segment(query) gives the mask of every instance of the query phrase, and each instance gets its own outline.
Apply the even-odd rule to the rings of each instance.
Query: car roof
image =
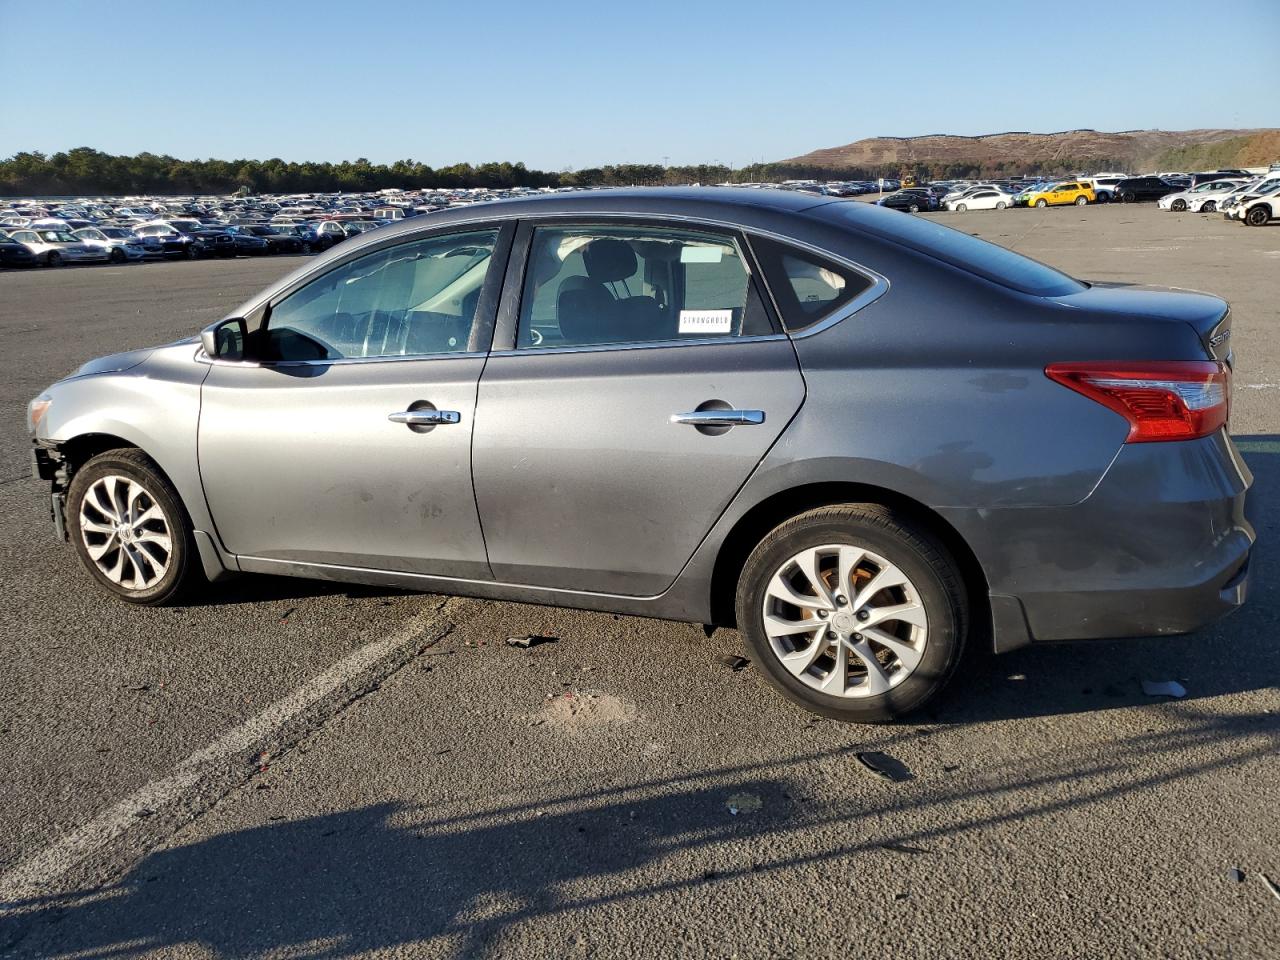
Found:
[[[731,222],[752,219],[751,213],[794,213],[833,202],[850,202],[820,195],[773,189],[702,187],[637,187],[545,194],[472,203],[414,217],[378,231],[384,238],[391,231],[415,232],[430,224],[444,224],[456,220],[499,219],[552,215],[629,214],[637,216],[687,216],[693,218]]]

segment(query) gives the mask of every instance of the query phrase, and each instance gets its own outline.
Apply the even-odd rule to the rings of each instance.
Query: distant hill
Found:
[[[1186,167],[1268,163],[1280,159],[1280,129],[1204,129],[1184,131],[1136,130],[1113,132],[1080,129],[1050,133],[1012,131],[971,137],[935,134],[907,138],[875,137],[814,151],[782,162],[788,166],[827,169],[861,169],[872,173],[904,168],[940,175],[1049,172],[1106,167],[1135,172]]]

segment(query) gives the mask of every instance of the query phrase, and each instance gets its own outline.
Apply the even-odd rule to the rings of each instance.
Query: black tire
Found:
[[[967,594],[957,564],[943,545],[928,532],[885,507],[875,504],[843,504],[816,508],[789,519],[770,532],[750,554],[739,580],[736,609],[738,626],[768,682],[789,699],[812,712],[837,720],[874,723],[891,721],[919,708],[943,688],[959,664],[967,636],[969,620]],[[811,547],[848,544],[874,552],[899,568],[912,582],[928,619],[928,633],[922,659],[913,672],[878,696],[842,697],[823,693],[804,683],[781,663],[764,629],[764,606],[769,583],[790,558]]]
[[[958,212],[963,212],[967,211],[967,205],[963,203],[958,203],[954,209]]]
[[[195,242],[187,245],[185,252],[188,259],[194,260],[199,258],[201,254]]]
[[[917,204],[910,204],[908,208],[909,212],[913,214],[918,213],[920,208]]]
[[[1034,205],[1038,208],[1046,208],[1048,205],[1046,198],[1039,198]]]
[[[998,201],[994,208],[997,210],[1002,210],[1006,209],[1008,205],[1005,201]]]
[[[1104,191],[1096,194],[1096,201],[1099,203],[1109,203],[1112,198],[1110,193]]]
[[[1200,212],[1205,213],[1212,213],[1216,211],[1216,202],[1212,200],[1209,200],[1204,203],[1200,209]]]
[[[126,253],[118,247],[113,247],[110,252],[109,257],[110,262],[118,264],[126,261]]]
[[[177,492],[155,463],[138,448],[120,448],[103,453],[90,459],[74,475],[66,496],[66,514],[69,537],[83,565],[101,589],[119,599],[134,604],[157,606],[173,603],[202,576],[190,520]],[[170,548],[165,571],[158,581],[146,587],[134,588],[115,582],[102,571],[90,555],[81,520],[86,498],[96,482],[111,476],[122,477],[142,486],[147,498],[160,508],[169,533]],[[90,531],[90,537],[107,539]],[[109,550],[103,557],[111,558],[114,554]],[[86,512],[94,516],[92,506]]]
[[[61,254],[56,251],[50,251],[46,257],[46,265],[49,267],[60,267],[64,262]]]
[[[1187,204],[1185,200],[1181,199],[1176,199],[1171,204],[1171,210],[1175,212],[1184,212],[1187,208]]]
[[[1121,191],[1116,194],[1116,198],[1121,204],[1132,202],[1135,198],[1132,193]]]
[[[1246,224],[1252,226],[1262,226],[1267,224],[1271,218],[1269,209],[1260,204],[1248,210],[1243,219]]]
[[[1082,195],[1078,196],[1074,202],[1076,206],[1086,205],[1088,202],[1087,196]]]

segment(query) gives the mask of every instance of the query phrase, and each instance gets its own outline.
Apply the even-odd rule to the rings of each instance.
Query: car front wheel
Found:
[[[177,493],[152,460],[139,449],[131,448],[110,451],[92,458],[75,473],[67,495],[68,533],[84,566],[105,591],[129,603],[161,606],[176,599],[196,576],[197,564],[190,522]]]
[[[810,711],[835,719],[862,722],[887,722],[919,708],[945,685],[958,664],[967,634],[967,599],[961,575],[946,548],[925,531],[886,508],[872,504],[847,504],[814,509],[786,521],[766,536],[750,555],[738,584],[737,622],[767,680],[787,697]]]
[[[1036,201],[1035,206],[1039,208],[1044,208],[1048,206],[1047,200],[1041,198]]]
[[[1211,200],[1204,202],[1200,209],[1200,212],[1205,213],[1213,213],[1216,209],[1216,203]]]
[[[1270,219],[1270,213],[1264,206],[1259,206],[1251,209],[1247,212],[1244,218],[1245,223],[1252,226],[1261,226],[1267,224]]]

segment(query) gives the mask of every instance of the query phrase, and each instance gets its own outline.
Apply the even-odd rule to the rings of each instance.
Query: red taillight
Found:
[[[1044,371],[1048,377],[1124,416],[1130,424],[1128,443],[1193,439],[1209,435],[1228,423],[1229,383],[1227,367],[1219,361],[1135,361],[1131,362],[1061,363],[1050,364]]]

